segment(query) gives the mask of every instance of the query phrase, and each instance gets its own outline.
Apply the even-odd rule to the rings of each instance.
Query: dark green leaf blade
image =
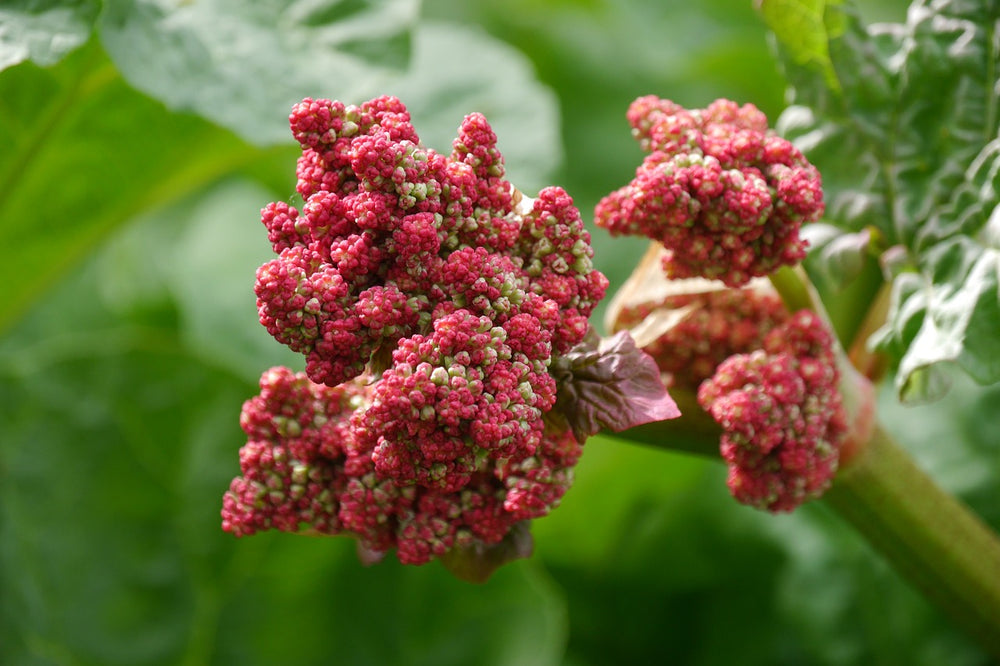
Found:
[[[338,99],[353,105],[381,94],[396,95],[407,105],[423,143],[447,154],[463,116],[476,110],[485,114],[497,133],[511,179],[527,192],[549,185],[547,179],[560,157],[557,110],[552,94],[537,82],[531,64],[518,52],[480,30],[456,24],[429,21],[416,24],[417,0],[279,2],[256,5],[252,11],[236,0],[208,0],[168,9],[153,1],[112,0],[102,18],[101,37],[113,60],[130,83],[175,109],[195,112],[257,145],[292,143],[287,121],[291,106],[305,97]]]
[[[441,564],[405,568],[392,557],[368,570],[356,561],[353,540],[269,533],[238,540],[220,529],[221,496],[239,469],[237,451],[246,440],[238,424],[240,402],[254,393],[254,386],[200,348],[203,340],[184,331],[199,314],[187,304],[172,303],[173,275],[187,270],[180,258],[202,236],[201,219],[188,219],[186,207],[180,206],[126,230],[125,249],[115,237],[104,252],[77,269],[0,341],[0,474],[0,639],[5,664],[70,663],[113,665],[244,664],[390,663],[554,666],[559,663],[565,642],[566,608],[560,593],[532,561],[506,565],[481,587],[457,581]],[[206,301],[231,297],[227,287],[214,294],[212,286],[228,279],[232,264],[221,262],[214,276],[198,265]],[[162,254],[162,261],[118,265],[123,249],[143,255]],[[153,263],[167,285],[147,284],[130,294],[132,283],[144,281]],[[210,194],[196,209],[227,200],[231,188]],[[266,367],[268,357],[261,355],[254,367]]]

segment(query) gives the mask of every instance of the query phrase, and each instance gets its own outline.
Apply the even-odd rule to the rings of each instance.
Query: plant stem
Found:
[[[892,288],[892,282],[885,282],[881,286],[874,298],[851,343],[847,353],[852,365],[872,382],[878,382],[885,374],[888,368],[888,358],[883,354],[869,350],[867,342],[871,335],[885,324],[890,305]]]
[[[898,572],[995,657],[1000,658],[1000,538],[961,502],[938,486],[914,462],[907,452],[896,444],[880,425],[875,425],[868,440],[839,472],[832,486],[822,499],[858,531]],[[684,418],[649,424],[611,435],[616,438],[663,449],[718,457],[719,428],[709,417],[697,409],[684,411]]]
[[[839,472],[832,487],[822,498],[868,540],[898,571],[996,657],[1000,657],[1000,541],[995,533],[958,500],[937,486],[891,438],[880,426],[876,426],[870,439],[857,457]]]
[[[770,281],[790,312],[807,309],[823,313],[820,300],[804,271],[800,266],[793,267],[783,266],[769,276]]]

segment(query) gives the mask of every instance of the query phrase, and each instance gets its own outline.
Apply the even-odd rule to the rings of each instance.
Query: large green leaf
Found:
[[[769,28],[777,37],[797,65],[811,67],[821,71],[827,86],[835,91],[839,91],[839,83],[830,58],[829,41],[839,36],[843,28],[839,21],[830,21],[826,10],[828,5],[835,6],[841,4],[839,0],[835,2],[826,2],[826,0],[758,0],[758,7]]]
[[[291,106],[305,97],[327,97],[355,104],[380,94],[394,94],[407,104],[423,142],[439,151],[450,152],[455,132],[465,113],[484,112],[497,132],[514,181],[529,189],[547,185],[544,179],[560,157],[555,107],[550,93],[540,86],[524,57],[483,32],[464,26],[439,22],[416,23],[418,0],[276,0],[251,6],[235,0],[208,0],[168,7],[153,0],[111,0],[101,22],[101,39],[121,72],[134,85],[175,109],[194,111],[257,145],[292,142],[286,122]]]
[[[293,191],[295,159],[286,119],[291,105],[305,96],[367,96],[394,92],[409,103],[418,129],[430,145],[446,152],[465,113],[485,111],[499,135],[512,178],[529,192],[548,184],[548,175],[559,158],[557,119],[552,95],[534,80],[529,63],[513,50],[474,30],[434,24],[423,26],[416,36],[411,69],[401,73],[375,68],[362,44],[375,49],[382,39],[404,39],[413,3],[284,3],[255,5],[254,11],[227,2],[188,3],[167,11],[162,3],[110,3],[103,17],[102,39],[116,60],[111,63],[94,41],[48,70],[25,62],[0,74],[0,144],[11,148],[0,152],[0,277],[6,288],[0,309],[0,330],[8,326],[51,284],[117,226],[146,211],[177,200],[231,172],[282,159],[284,188],[279,199]],[[255,143],[283,143],[290,148],[264,153],[194,115],[174,113],[127,85],[114,66],[118,65],[132,82],[174,108],[189,108]],[[340,47],[359,54],[344,57],[361,69],[336,75],[320,55]],[[219,40],[219,26],[231,32],[233,39]]]
[[[4,297],[0,303],[0,330],[7,327],[34,299],[116,227],[142,211],[176,199],[259,155],[237,138],[193,116],[171,114],[154,101],[128,87],[93,42],[47,70],[26,62],[0,74],[0,144],[10,148],[0,151],[0,281],[4,286]]]
[[[968,0],[933,2],[919,0],[911,6],[906,23],[867,26],[837,3],[825,3],[822,24],[815,25],[810,39],[825,38],[837,85],[829,85],[827,69],[795,56],[801,48],[798,41],[787,42],[781,49],[797,103],[783,118],[781,129],[796,137],[823,174],[829,221],[851,232],[870,226],[880,231],[883,247],[899,246],[905,254],[893,248],[895,270],[903,272],[896,282],[888,322],[872,341],[900,361],[896,387],[906,401],[938,398],[948,385],[947,366],[956,364],[982,384],[1000,381],[1000,308],[995,241],[987,237],[986,228],[1000,201],[1000,151],[997,143],[1000,66],[996,29],[1000,8],[995,2]]]
[[[175,312],[183,342],[207,364],[227,370],[254,385],[263,370],[275,364],[302,369],[304,358],[276,342],[259,323],[253,288],[256,268],[275,256],[258,217],[261,206],[275,197],[274,193],[249,180],[232,178],[181,202],[140,218],[113,238],[103,252],[109,258],[100,264],[99,292],[116,315],[139,319],[148,318],[147,309],[170,306]]]
[[[64,56],[87,41],[100,7],[98,0],[7,0],[0,9],[0,71],[29,59],[39,65],[46,66],[54,64]]]
[[[417,0],[273,0],[249,4],[235,0],[215,0],[167,4],[153,0],[108,0],[101,22],[101,39],[121,72],[132,84],[177,110],[191,110],[228,128],[258,145],[289,141],[286,119],[292,105],[305,97],[336,97],[349,102],[359,102],[383,91],[395,69],[405,66],[409,57],[409,41],[418,6]]]

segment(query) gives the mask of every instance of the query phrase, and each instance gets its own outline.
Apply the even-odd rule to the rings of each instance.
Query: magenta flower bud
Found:
[[[806,242],[799,237],[801,225],[818,220],[824,210],[819,173],[792,144],[768,130],[765,116],[751,104],[740,107],[728,100],[718,100],[705,109],[688,110],[668,101],[646,96],[635,100],[626,115],[642,148],[650,153],[637,170],[632,183],[604,197],[595,209],[596,223],[614,234],[643,235],[661,243],[667,249],[662,266],[669,278],[701,277],[720,280],[730,287],[741,287],[754,277],[766,276],[782,265],[794,265],[805,257]]]
[[[833,354],[833,339],[822,320],[813,312],[799,311],[786,322],[770,331],[764,342],[763,349],[730,357],[720,365],[712,378],[701,384],[698,393],[699,404],[722,426],[721,454],[729,466],[728,486],[737,501],[774,512],[789,511],[806,501],[819,497],[829,486],[838,467],[840,447],[847,432],[845,413],[838,387],[839,376]]]

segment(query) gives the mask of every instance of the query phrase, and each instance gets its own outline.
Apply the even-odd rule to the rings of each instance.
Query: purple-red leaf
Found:
[[[592,329],[584,341],[554,362],[552,371],[559,385],[556,409],[567,421],[577,438],[581,440],[604,429],[620,432],[639,425],[679,417],[680,412],[661,380],[660,372],[654,360],[637,346],[629,333],[624,330],[608,338],[599,338]]]

